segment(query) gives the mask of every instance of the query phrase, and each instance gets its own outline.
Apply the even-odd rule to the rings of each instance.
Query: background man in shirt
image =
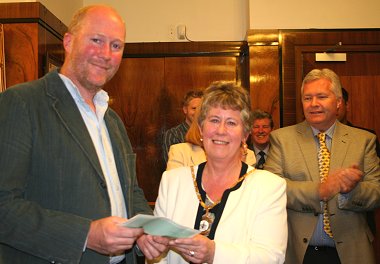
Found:
[[[380,205],[380,175],[379,160],[376,154],[375,145],[376,137],[367,131],[343,125],[336,121],[337,112],[342,100],[341,86],[338,76],[329,69],[320,70],[316,69],[305,75],[301,89],[301,95],[304,114],[306,120],[298,124],[276,130],[271,133],[271,146],[265,168],[287,180],[287,205],[289,234],[287,251],[285,263],[293,264],[304,263],[342,263],[346,264],[365,263],[375,263],[374,254],[372,244],[373,236],[368,227],[366,220],[366,211],[372,210]],[[318,153],[323,146],[316,136],[320,133],[324,133],[330,158],[328,163],[319,164]],[[321,182],[319,165],[323,168],[329,163],[328,178]],[[325,203],[328,210],[324,213]],[[329,226],[331,232],[327,232]]]
[[[152,244],[152,237],[143,235],[143,229],[133,229],[122,227],[121,223],[138,213],[152,213],[137,182],[135,171],[135,157],[125,129],[122,122],[115,112],[108,108],[108,94],[101,88],[111,79],[118,69],[122,58],[125,35],[125,24],[114,9],[101,5],[82,8],[76,13],[64,37],[65,60],[61,69],[49,73],[39,80],[19,85],[8,89],[0,95],[0,263],[92,263],[135,263],[136,259],[133,249],[136,241],[147,258],[153,258],[165,249],[165,244]]]
[[[202,91],[188,91],[184,97],[182,103],[182,108],[185,118],[184,122],[176,126],[171,128],[164,132],[163,137],[163,143],[162,147],[164,162],[167,163],[168,159],[168,154],[170,146],[174,144],[181,143],[185,142],[185,136],[194,118],[195,113],[197,108],[200,104],[203,93]]]
[[[252,112],[253,118],[253,123],[252,130],[250,138],[251,138],[251,143],[248,147],[253,150],[256,156],[256,163],[255,167],[259,169],[263,169],[265,161],[266,161],[269,150],[270,144],[270,140],[269,136],[274,127],[274,123],[271,114],[262,110],[258,109]]]

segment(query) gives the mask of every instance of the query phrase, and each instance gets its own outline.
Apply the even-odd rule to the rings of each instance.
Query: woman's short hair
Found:
[[[225,109],[229,109],[236,110],[240,111],[240,115],[244,128],[244,132],[249,135],[252,125],[252,117],[251,110],[250,97],[247,91],[243,87],[239,85],[234,82],[226,81],[217,81],[212,83],[209,87],[205,89],[202,101],[200,106],[198,119],[198,125],[202,127],[207,115],[211,108],[218,107]]]
[[[326,79],[330,81],[331,82],[331,86],[330,88],[337,98],[342,98],[342,92],[341,83],[339,78],[337,74],[333,71],[327,68],[323,68],[325,69],[314,69],[312,70],[304,77],[301,88],[301,95],[303,95],[304,87],[304,85],[310,82],[321,79]]]

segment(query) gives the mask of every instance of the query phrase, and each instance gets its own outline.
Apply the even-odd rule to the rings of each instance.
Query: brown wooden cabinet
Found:
[[[3,24],[6,82],[7,87],[20,83],[36,79],[43,76],[47,69],[48,64],[58,64],[63,61],[64,55],[62,44],[62,39],[67,27],[56,17],[39,2],[24,2],[22,3],[0,3],[0,23]]]

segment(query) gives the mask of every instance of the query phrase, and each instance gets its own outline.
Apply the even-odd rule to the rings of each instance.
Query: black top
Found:
[[[214,239],[216,229],[220,220],[227,201],[230,193],[240,188],[244,180],[243,180],[231,188],[224,191],[222,198],[220,203],[214,207],[209,211],[215,215],[215,218],[212,224],[210,232],[208,238],[212,240]],[[199,164],[196,179],[200,194],[203,202],[207,201],[206,200],[206,193],[202,187],[202,176],[203,172],[206,162]],[[194,226],[194,230],[195,229],[199,230],[200,224],[202,217],[205,213],[205,209],[199,204],[196,218]],[[242,166],[239,178],[243,177],[247,171],[248,167],[247,163],[242,162]]]

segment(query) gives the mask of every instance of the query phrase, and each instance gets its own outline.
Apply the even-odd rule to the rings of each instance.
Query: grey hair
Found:
[[[334,93],[337,98],[342,98],[342,92],[341,83],[339,78],[337,74],[333,71],[329,69],[325,68],[323,69],[314,69],[312,70],[304,77],[301,88],[301,95],[303,95],[304,87],[304,85],[310,82],[321,79],[326,79],[330,81],[331,83],[330,90]]]
[[[250,97],[247,91],[243,87],[239,85],[234,82],[222,81],[218,81],[212,83],[209,87],[205,89],[202,102],[200,108],[198,119],[198,125],[202,127],[208,113],[212,107],[220,107],[224,109],[229,109],[236,110],[240,111],[240,116],[244,127],[244,131],[246,134],[250,133],[252,125],[252,119]]]

